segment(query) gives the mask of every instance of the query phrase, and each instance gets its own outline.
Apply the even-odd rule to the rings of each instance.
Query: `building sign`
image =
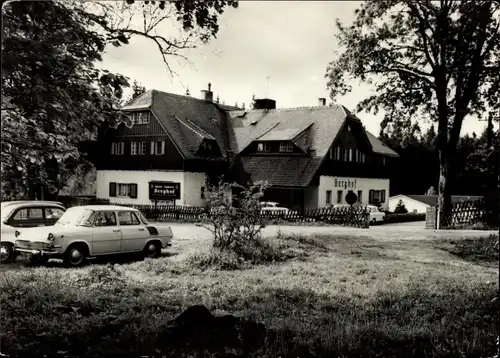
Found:
[[[165,200],[180,199],[180,183],[173,182],[155,181],[151,181],[149,184],[149,199],[156,200]]]
[[[334,186],[337,188],[347,189],[352,190],[356,189],[357,185],[357,179],[339,178],[335,178],[334,181]]]

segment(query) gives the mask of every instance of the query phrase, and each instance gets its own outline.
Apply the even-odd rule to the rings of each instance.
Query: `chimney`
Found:
[[[211,90],[211,83],[209,83],[208,86],[208,90],[202,90],[201,93],[201,99],[202,99],[209,102],[213,102],[213,93]]]
[[[321,107],[326,106],[326,98],[318,98],[318,106]]]
[[[265,109],[267,110],[276,109],[276,101],[271,99],[265,98],[261,99],[256,99],[254,103],[253,109]]]

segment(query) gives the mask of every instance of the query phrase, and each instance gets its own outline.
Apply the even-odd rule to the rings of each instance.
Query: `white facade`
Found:
[[[426,213],[427,209],[429,205],[413,199],[404,195],[400,194],[389,198],[389,211],[394,212],[401,199],[405,207],[409,213]]]
[[[108,199],[113,203],[119,203],[135,205],[150,205],[154,204],[154,200],[149,200],[149,181],[170,181],[180,184],[180,198],[175,201],[175,205],[202,206],[206,202],[202,197],[202,187],[205,187],[205,173],[198,173],[178,171],[162,171],[158,170],[150,171],[103,170],[98,170],[96,184],[96,198]],[[109,186],[111,182],[119,184],[137,184],[137,198],[131,198],[128,196],[118,196],[118,190],[116,197],[110,197]],[[159,200],[158,204],[173,204],[173,201],[169,202],[160,202]]]
[[[367,205],[369,204],[369,196],[370,190],[378,191],[377,195],[385,196],[384,201],[381,201],[381,205],[384,210],[388,210],[390,179],[361,178],[353,177],[320,176],[319,181],[319,185],[317,188],[317,206],[318,208],[331,206],[337,204],[346,204],[345,197],[348,191],[352,191],[357,195],[361,194],[361,201],[358,196],[358,202]],[[308,201],[312,203],[312,200],[307,198],[308,190],[306,190],[306,209]],[[384,195],[381,193],[385,191]]]

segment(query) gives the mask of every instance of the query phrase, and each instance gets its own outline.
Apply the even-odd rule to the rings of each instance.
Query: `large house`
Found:
[[[320,99],[319,106],[303,108],[277,109],[275,100],[257,98],[252,109],[248,110],[222,105],[213,101],[213,93],[210,89],[202,91],[202,99],[151,90],[130,101],[122,110],[130,112],[134,125],[121,124],[117,129],[107,128],[99,143],[99,158],[97,164],[97,197],[128,204],[152,204],[158,202],[180,205],[201,206],[205,201],[204,193],[208,181],[214,181],[223,173],[225,180],[246,184],[265,179],[271,187],[266,192],[266,200],[275,201],[290,208],[301,209],[324,207],[336,204],[345,204],[346,193],[353,190],[362,204],[380,204],[387,209],[389,189],[389,168],[399,155],[384,145],[374,136],[366,131],[359,118],[341,105],[325,106],[325,99]]]

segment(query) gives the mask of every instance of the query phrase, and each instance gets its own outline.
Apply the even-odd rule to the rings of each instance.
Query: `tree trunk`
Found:
[[[59,177],[58,179],[59,171],[59,164],[55,158],[50,158],[45,160],[45,169],[47,174],[47,178],[48,184],[43,186],[43,194],[44,200],[54,201],[58,199],[59,183]],[[49,190],[49,186],[53,186],[56,190]]]
[[[452,167],[452,158],[448,157],[440,149],[439,154],[440,165],[439,172],[439,180],[438,199],[439,221],[440,219],[439,226],[440,228],[451,224],[451,213],[452,209],[451,194],[451,189]]]

